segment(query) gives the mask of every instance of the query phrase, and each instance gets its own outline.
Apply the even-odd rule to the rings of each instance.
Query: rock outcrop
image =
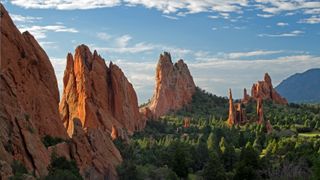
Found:
[[[144,127],[144,121],[142,121],[140,116],[136,94],[131,84],[124,75],[120,68],[112,63],[107,67],[104,60],[98,55],[96,51],[92,54],[88,47],[84,45],[80,45],[76,49],[74,57],[69,53],[67,56],[67,63],[63,80],[64,86],[63,96],[60,105],[60,114],[66,128],[70,137],[72,136],[74,128],[73,125],[73,118],[79,118],[83,128],[91,128],[95,129],[100,128],[110,133],[113,125],[127,130],[131,133]]]
[[[286,105],[284,104],[288,104],[287,100],[279,95],[273,87],[271,78],[270,77],[268,73],[265,73],[264,80],[265,81],[258,81],[257,83],[253,84],[251,91],[251,95],[255,100],[259,99],[266,100],[271,100],[276,103]]]
[[[242,124],[246,122],[247,120],[246,113],[246,109],[244,108],[244,104],[240,102],[241,103],[238,103],[234,104],[233,101],[231,89],[229,89],[229,114],[227,122],[229,126],[231,126],[235,124]]]
[[[0,81],[0,161],[4,161],[10,164],[15,160],[21,162],[30,172],[34,172],[36,176],[41,177],[45,176],[48,172],[47,167],[50,162],[50,155],[40,139],[46,135],[54,137],[59,137],[64,139],[68,138],[67,134],[60,119],[58,110],[59,96],[57,82],[53,68],[45,52],[29,32],[25,32],[21,34],[12,21],[8,13],[0,3],[1,29],[1,44]]]
[[[263,106],[262,99],[259,98],[257,101],[257,108],[256,106],[258,120],[257,121],[258,124],[262,124],[264,121],[264,117]]]
[[[150,109],[154,119],[158,118],[163,115],[171,111],[175,111],[180,109],[185,105],[191,102],[193,94],[195,93],[196,89],[193,79],[186,64],[185,64],[183,60],[180,60],[174,64],[172,62],[170,53],[164,52],[164,54],[161,54],[156,68],[155,87],[154,93],[150,103],[140,112],[148,113]],[[151,115],[145,114],[146,117]]]
[[[185,128],[189,128],[191,123],[191,118],[189,117],[185,117],[184,119],[184,123],[183,127]]]
[[[229,90],[229,114],[228,119],[227,121],[229,126],[233,126],[231,125],[235,124],[235,108],[233,103],[232,92],[230,88]]]

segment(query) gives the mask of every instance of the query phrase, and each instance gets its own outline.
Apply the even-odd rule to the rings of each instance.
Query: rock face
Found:
[[[272,100],[276,103],[281,104],[288,104],[287,100],[279,95],[273,87],[271,79],[268,73],[265,73],[264,80],[265,81],[258,81],[257,83],[253,84],[251,91],[251,96],[256,100],[260,98],[260,99],[265,100]]]
[[[86,179],[117,179],[116,166],[120,164],[122,160],[120,153],[114,145],[110,137],[110,135],[103,130],[89,127],[84,130],[82,126],[80,119],[74,118],[72,123],[73,123],[74,130],[72,135],[71,152],[73,157],[77,163],[80,170],[80,174]]]
[[[1,3],[0,5],[1,27],[1,38],[0,96],[0,160],[5,161],[10,165],[14,159],[23,163],[30,172],[34,171],[39,178],[47,174],[47,167],[50,162],[50,156],[40,139],[46,135],[67,139],[67,134],[59,117],[58,107],[59,99],[59,95],[57,83],[53,68],[47,55],[30,33],[26,32],[21,34],[12,21],[9,15]]]
[[[119,127],[126,129],[131,133],[144,127],[144,123],[141,119],[138,106],[137,97],[135,92],[131,84],[124,75],[120,68],[112,63],[107,67],[104,60],[98,55],[96,51],[92,54],[88,47],[84,45],[80,45],[76,49],[74,57],[69,53],[67,56],[67,63],[64,76],[64,90],[62,99],[59,106],[61,117],[70,137],[72,136],[74,128],[73,125],[73,119],[77,117],[80,121],[83,128],[100,128],[110,133],[113,125]]]
[[[164,52],[164,54],[161,54],[156,69],[156,80],[154,93],[150,103],[149,103],[148,107],[152,114],[155,119],[160,117],[160,116],[164,115],[170,111],[174,111],[179,109],[190,102],[194,93],[195,93],[196,87],[194,83],[193,79],[186,64],[181,60],[174,64],[172,62],[170,53]],[[148,112],[148,110],[143,110],[144,112]]]

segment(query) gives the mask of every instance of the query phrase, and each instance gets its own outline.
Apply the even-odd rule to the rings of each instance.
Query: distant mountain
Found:
[[[311,69],[304,72],[295,74],[282,81],[276,88],[276,90],[290,102],[303,103],[301,102],[309,103],[320,102],[320,68],[315,68],[317,69]]]

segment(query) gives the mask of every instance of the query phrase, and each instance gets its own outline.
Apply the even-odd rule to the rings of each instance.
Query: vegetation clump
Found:
[[[54,137],[47,135],[46,136],[42,138],[42,142],[45,146],[47,149],[49,146],[53,146],[57,144],[66,141],[61,138],[55,137]]]

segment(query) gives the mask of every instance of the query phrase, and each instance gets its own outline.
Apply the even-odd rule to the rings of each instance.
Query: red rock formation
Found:
[[[257,111],[257,114],[258,118],[257,123],[259,124],[264,123],[264,117],[263,108],[262,99],[260,98],[258,99],[257,100],[257,109],[256,107]]]
[[[113,141],[114,140],[118,138],[119,136],[117,127],[114,125],[112,127],[111,137]]]
[[[185,117],[184,120],[184,128],[189,128],[190,127],[191,119],[190,117]]]
[[[116,166],[120,164],[122,160],[120,153],[114,145],[108,133],[101,129],[97,129],[89,127],[84,130],[82,126],[82,122],[78,119],[74,117],[73,122],[74,130],[72,136],[71,149],[71,153],[78,165],[80,172],[85,179],[117,179]]]
[[[242,103],[238,103],[236,104],[235,105],[236,109],[235,113],[236,112],[235,116],[236,118],[236,123],[239,124],[245,123],[247,121],[246,110],[244,107],[244,104]]]
[[[79,166],[81,174],[87,179],[111,179],[116,178],[116,167],[122,160],[121,155],[114,145],[111,139],[115,139],[119,137],[124,140],[128,139],[127,134],[143,128],[145,124],[140,115],[138,106],[137,97],[132,85],[129,82],[119,67],[112,63],[107,67],[104,60],[98,55],[96,51],[92,54],[87,46],[81,45],[76,48],[74,57],[69,53],[67,56],[67,63],[63,81],[64,81],[64,87],[63,96],[59,106],[61,118],[67,130],[70,137],[72,137],[72,149],[71,153]]]
[[[271,78],[270,77],[267,72],[266,74],[265,72],[264,81],[258,81],[257,83],[253,84],[251,91],[251,96],[256,100],[260,98],[264,100],[272,100],[276,103],[281,104],[288,104],[287,100],[279,95],[273,87]]]
[[[46,54],[31,34],[27,32],[21,34],[12,21],[2,4],[0,4],[1,28],[1,39],[0,94],[0,152],[0,160],[5,161],[10,165],[13,160],[17,160],[24,164],[30,172],[34,172],[38,177],[47,175],[47,167],[50,162],[50,156],[40,139],[46,135],[49,135],[54,137],[67,138],[67,134],[60,120],[58,109],[59,95],[57,83],[53,68]]]
[[[149,108],[150,107],[145,106],[147,107],[142,107],[139,109],[140,115],[141,113],[142,120],[146,122],[147,120],[151,120],[155,119],[153,114]]]
[[[131,133],[144,127],[144,123],[141,119],[138,106],[137,97],[135,92],[131,84],[124,75],[120,68],[112,63],[107,67],[104,60],[98,55],[96,51],[92,54],[87,46],[82,45],[77,47],[74,57],[69,53],[67,57],[67,63],[64,78],[64,90],[62,99],[60,103],[60,113],[65,126],[67,128],[69,136],[72,136],[73,126],[72,122],[74,118],[79,118],[82,124],[83,128],[101,128],[111,134],[112,125],[127,129]]]
[[[273,129],[271,124],[269,120],[266,122],[266,125],[267,133],[271,133]]]
[[[233,102],[232,93],[230,88],[229,90],[229,114],[228,121],[227,121],[229,126],[231,126],[236,123],[235,110],[235,108]]]
[[[193,94],[195,93],[196,88],[192,77],[186,64],[181,60],[174,64],[172,62],[170,53],[165,52],[165,53],[160,55],[160,58],[156,70],[156,77],[155,90],[152,98],[150,103],[148,107],[152,113],[154,118],[158,118],[163,115],[164,115],[170,111],[175,111],[181,108],[185,105],[191,102]]]
[[[244,92],[242,101],[243,103],[247,103],[250,99],[250,97],[247,93],[247,89],[245,88],[244,87]]]
[[[229,126],[231,126],[235,124],[242,124],[246,122],[247,120],[246,111],[242,102],[234,104],[233,102],[231,89],[229,89],[229,116],[227,122]]]

